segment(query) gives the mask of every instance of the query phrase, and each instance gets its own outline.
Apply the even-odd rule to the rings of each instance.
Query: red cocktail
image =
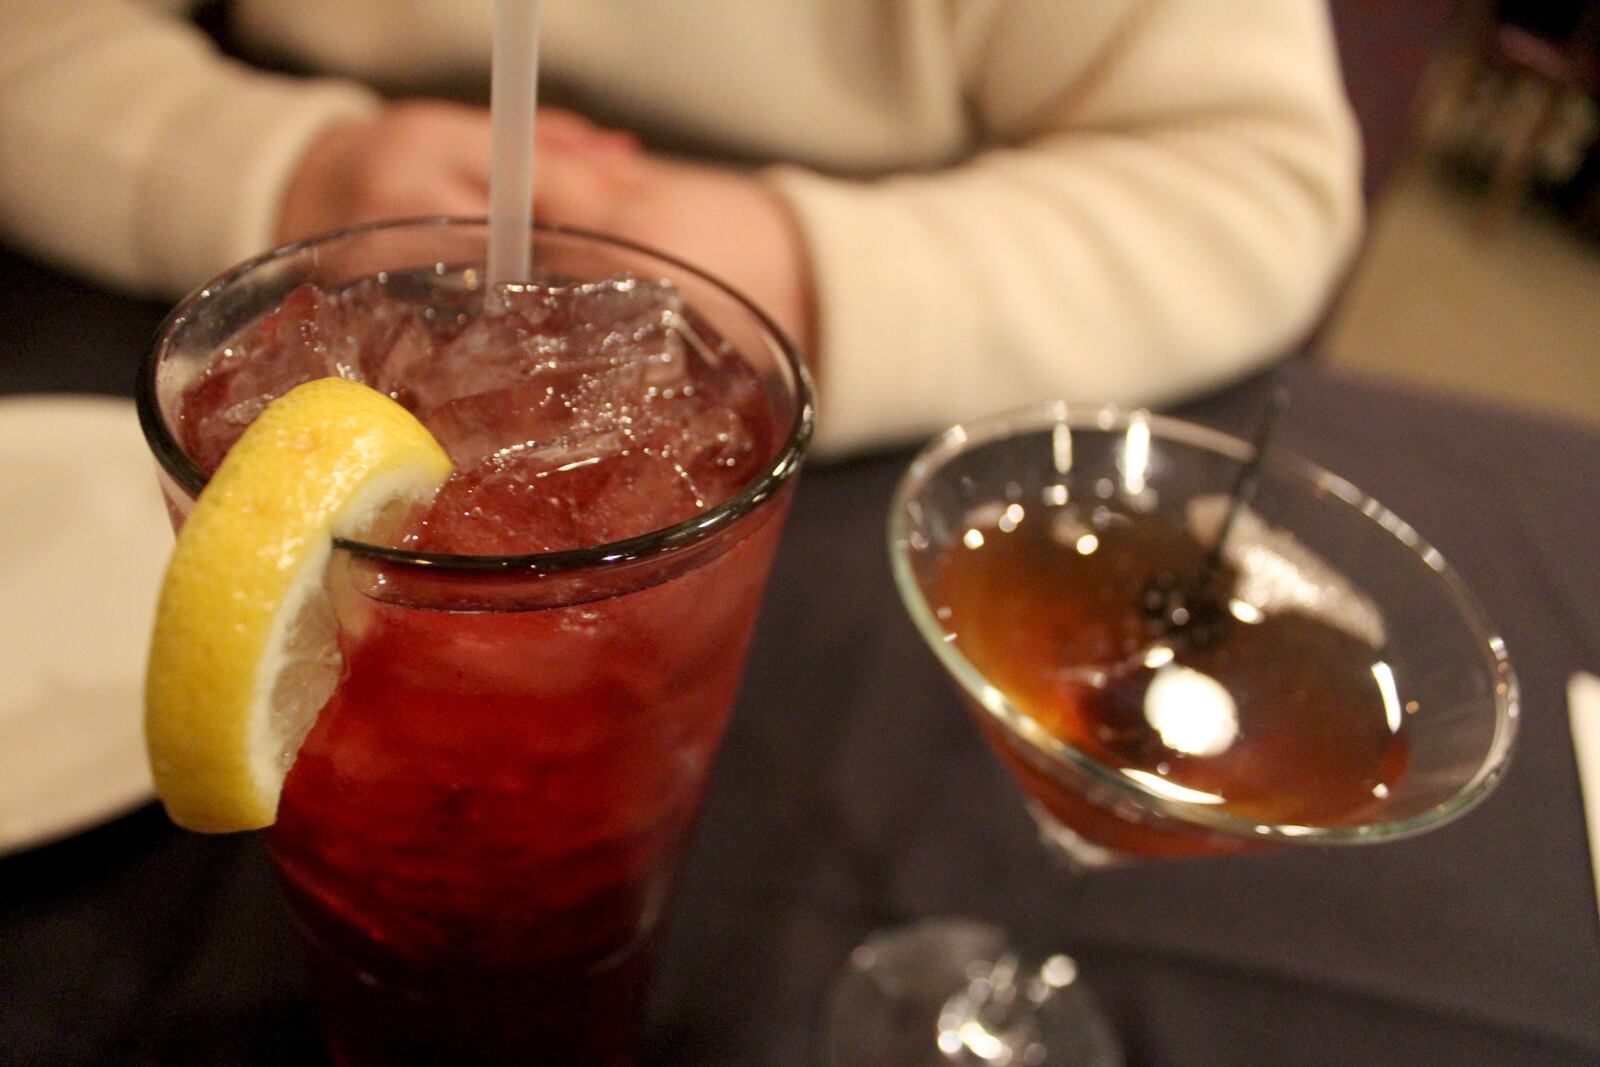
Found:
[[[654,934],[731,705],[811,415],[804,376],[790,348],[743,299],[682,264],[596,237],[541,230],[534,259],[545,280],[486,304],[477,280],[485,230],[467,222],[370,227],[281,252],[234,272],[175,312],[144,381],[143,414],[178,512],[258,409],[301,380],[333,374],[359,378],[409,406],[443,444],[458,468],[426,514],[406,517],[388,545],[341,545],[328,579],[343,661],[339,682],[289,773],[269,842],[306,943],[335,1058],[342,1063],[627,1063],[631,1057]]]

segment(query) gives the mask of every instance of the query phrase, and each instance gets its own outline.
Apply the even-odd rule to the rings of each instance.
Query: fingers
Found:
[[[316,140],[299,163],[280,207],[278,235],[282,241],[372,219],[424,215],[481,215],[487,211],[491,164],[491,125],[488,110],[439,101],[414,100],[395,103],[372,118],[331,128]],[[632,134],[603,128],[572,112],[547,107],[538,113],[535,211],[541,218],[604,230],[649,163]]]
[[[602,155],[624,155],[638,152],[640,148],[638,140],[631,132],[601,126],[574,112],[559,108],[545,107],[539,109],[536,121],[536,141],[539,146],[572,152]]]
[[[624,194],[625,183],[619,182],[613,168],[606,166],[604,161],[584,154],[564,152],[545,152],[536,164],[535,193],[535,216],[541,219],[589,229],[607,229],[619,199]]]
[[[468,181],[452,181],[433,190],[429,200],[430,210],[426,213],[453,216],[482,216],[487,214],[489,206],[487,188]]]
[[[642,156],[638,140],[631,133],[602,127],[576,113],[558,108],[539,108],[535,125],[536,153],[535,161],[536,185],[544,180],[544,171],[554,167],[558,172],[555,181],[565,189],[568,180],[561,160],[575,156],[610,162],[614,168],[627,167],[629,161]],[[491,126],[488,111],[473,109],[472,121],[461,120],[453,125],[454,132],[445,155],[451,162],[452,171],[478,188],[487,191],[492,167]]]

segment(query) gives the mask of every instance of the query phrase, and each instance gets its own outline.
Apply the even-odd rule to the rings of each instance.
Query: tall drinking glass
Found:
[[[327,580],[343,658],[337,685],[291,769],[268,843],[304,944],[333,1059],[342,1064],[631,1063],[655,935],[734,694],[812,420],[808,380],[794,350],[760,311],[718,281],[679,261],[605,237],[540,227],[534,241],[535,269],[568,285],[619,276],[672,282],[686,309],[669,324],[702,359],[742,365],[764,423],[749,429],[760,447],[742,484],[678,522],[615,540],[525,555],[461,555],[339,540]],[[234,269],[188,299],[169,317],[141,377],[139,412],[175,522],[180,522],[208,477],[189,442],[195,410],[190,395],[219,351],[315,287],[327,295],[371,286],[416,305],[468,315],[480,305],[487,228],[479,221],[429,220],[360,227],[279,250]],[[657,491],[622,476],[593,480],[563,515],[635,517]],[[319,313],[293,321],[293,330],[338,334]],[[554,473],[579,478],[597,461],[576,455]],[[369,338],[351,338],[359,352],[344,365],[360,373]],[[582,375],[564,379],[573,390],[592,387]]]

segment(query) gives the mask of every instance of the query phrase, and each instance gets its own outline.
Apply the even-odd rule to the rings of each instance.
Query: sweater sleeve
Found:
[[[203,34],[183,20],[130,0],[0,0],[0,157],[0,235],[36,254],[125,289],[165,295],[181,293],[241,259],[270,247],[281,198],[293,168],[310,141],[330,123],[374,111],[379,100],[364,88],[336,81],[295,79],[259,73],[218,53]]]
[[[1320,310],[1355,242],[1360,220],[1358,136],[1342,92],[1326,14],[1319,0],[1157,0],[1133,5],[1085,72],[1051,78],[1047,68],[1074,30],[1070,7],[1055,0],[1010,0],[996,7],[968,75],[969,105],[993,146],[950,170],[867,181],[839,180],[789,166],[765,172],[791,203],[809,248],[816,286],[819,359],[819,451],[836,453],[919,437],[963,418],[1043,399],[1159,404],[1221,384],[1269,361],[1300,337]]]

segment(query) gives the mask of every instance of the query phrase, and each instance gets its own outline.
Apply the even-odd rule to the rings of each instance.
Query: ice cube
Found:
[[[614,376],[614,384],[627,392],[606,392],[600,403],[613,408],[619,401],[638,402],[649,392],[669,389],[683,378],[682,340],[669,326],[683,314],[676,291],[664,283],[643,283],[627,278],[606,282],[575,285],[509,287],[498,304],[471,316],[458,330],[443,330],[432,322],[432,345],[421,346],[408,336],[383,365],[380,384],[391,395],[407,397],[422,418],[454,399],[519,387],[541,379],[554,388],[568,388],[574,375],[594,375],[609,369],[632,368],[628,376]],[[582,399],[574,397],[574,410],[582,411]]]
[[[417,407],[417,399],[407,383],[411,380],[426,377],[426,365],[433,358],[438,342],[430,328],[420,316],[406,320],[391,336],[386,350],[372,360],[366,381],[373,387],[413,410]]]
[[[373,385],[385,360],[401,335],[416,330],[420,313],[413,305],[394,299],[380,281],[368,279],[323,296],[316,306],[313,325],[317,345],[323,353],[328,373]]]
[[[422,418],[446,402],[467,396],[522,386],[542,368],[552,366],[558,360],[560,339],[538,329],[542,320],[538,308],[515,308],[500,312],[479,314],[452,339],[432,338],[426,351],[397,353],[400,358],[386,364],[384,379],[392,390],[402,390],[412,398],[417,412]]]
[[[422,550],[491,555],[549,551],[578,544],[575,502],[543,484],[544,472],[492,457],[476,468],[458,473],[447,481],[411,542]]]
[[[268,402],[304,381],[333,374],[361,380],[395,398],[420,417],[450,453],[458,471],[421,529],[407,539],[416,547],[444,551],[502,553],[542,551],[603,543],[674,524],[729,496],[752,477],[768,449],[770,411],[760,381],[722,346],[699,336],[673,285],[625,277],[602,282],[512,287],[497,307],[487,308],[481,291],[450,291],[412,299],[376,278],[329,294],[301,285],[276,310],[239,333],[185,399],[196,457],[212,466]]]
[[[375,283],[362,283],[330,295],[307,283],[294,288],[273,311],[240,330],[223,347],[183,398],[184,442],[204,467],[213,468],[246,427],[271,401],[304,382],[334,375],[370,384],[380,363],[417,316],[411,306],[383,297]]]
[[[754,462],[760,459],[755,427],[739,408],[725,405],[728,399],[706,390],[673,403],[659,403],[642,435],[645,449],[675,464],[706,504],[716,503],[732,493],[754,474]]]
[[[181,416],[184,444],[205,468],[214,469],[251,420],[272,400],[301,383],[330,374],[325,347],[319,341],[318,317],[325,297],[311,285],[301,285],[291,292],[274,311],[250,325],[228,342],[185,394]]]
[[[595,465],[597,472],[603,471],[606,478],[604,488],[580,512],[579,533],[594,544],[636,536],[669,526],[689,518],[705,508],[706,502],[689,476],[675,460],[637,448],[615,453]]]
[[[481,313],[454,337],[428,354],[402,336],[406,348],[389,358],[380,382],[393,396],[406,397],[460,465],[472,466],[497,453],[513,461],[519,477],[527,478],[622,452],[651,451],[679,482],[686,410],[705,406],[694,395],[681,299],[670,285],[623,278],[598,283],[512,287],[503,294],[503,307]],[[721,425],[704,435],[707,441],[726,445],[732,431]]]
[[[427,414],[426,425],[445,448],[458,470],[473,468],[496,454],[530,450],[530,442],[560,446],[569,438],[575,416],[564,392],[543,381],[459,398],[444,403]]]
[[[592,546],[639,535],[689,518],[704,507],[694,487],[675,463],[634,447],[623,430],[497,453],[475,469],[458,474],[443,489],[413,543],[425,550],[488,554],[515,554]]]

